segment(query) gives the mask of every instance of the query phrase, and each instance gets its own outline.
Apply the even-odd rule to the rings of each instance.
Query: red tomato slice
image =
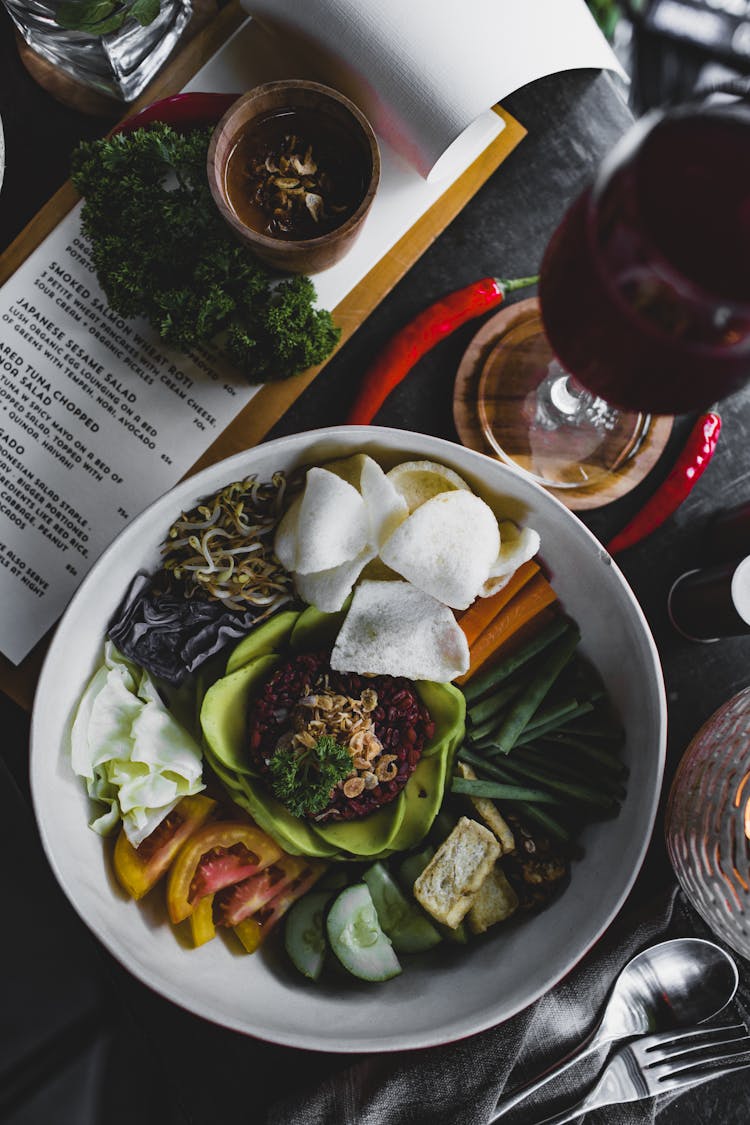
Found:
[[[254,952],[292,905],[308,891],[327,869],[325,864],[315,860],[306,860],[295,857],[286,857],[293,862],[287,866],[288,876],[278,887],[277,893],[264,905],[251,916],[245,916],[232,928],[247,952]]]
[[[123,889],[135,899],[140,899],[151,889],[166,872],[180,848],[205,822],[215,809],[218,802],[201,794],[183,798],[137,849],[132,846],[122,829],[115,845],[113,861],[116,876]]]
[[[191,837],[180,850],[170,870],[167,892],[167,905],[170,918],[175,925],[190,916],[201,899],[219,889],[254,875],[283,856],[281,848],[268,836],[255,826],[245,822],[231,822],[227,821],[208,825]]]
[[[304,860],[293,856],[285,856],[259,873],[236,884],[217,898],[217,922],[221,925],[234,926],[252,915],[278,894],[284,886],[301,873],[307,865]]]

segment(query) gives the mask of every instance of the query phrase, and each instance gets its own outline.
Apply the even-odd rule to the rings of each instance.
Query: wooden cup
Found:
[[[264,262],[282,271],[297,273],[315,273],[329,268],[343,257],[357,238],[374,198],[380,175],[380,158],[376,137],[367,119],[350,100],[331,88],[307,80],[285,80],[261,85],[239,98],[219,121],[210,142],[207,161],[208,181],[213,198],[222,215],[236,235]],[[353,214],[333,230],[319,237],[301,240],[286,240],[265,234],[243,223],[229,201],[226,190],[226,168],[229,157],[242,134],[253,121],[274,111],[288,108],[300,108],[327,116],[344,128],[350,141],[355,158],[363,161],[369,172],[368,184],[363,198]]]

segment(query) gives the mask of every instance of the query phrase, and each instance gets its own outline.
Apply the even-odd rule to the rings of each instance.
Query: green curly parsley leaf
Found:
[[[290,747],[276,751],[269,763],[272,793],[295,816],[299,817],[320,812],[328,805],[332,789],[349,775],[352,769],[352,760],[347,748],[338,743],[331,736],[325,736],[317,740],[315,747],[301,753]]]
[[[182,135],[164,123],[80,145],[73,155],[72,180],[84,199],[82,231],[90,243],[96,274],[112,309],[124,317],[145,316],[166,342],[186,352],[217,337],[235,364],[254,383],[285,378],[327,358],[341,335],[327,311],[314,309],[315,290],[310,279],[299,276],[272,286],[270,272],[233,238],[212,199],[205,172],[211,129],[196,129]]]

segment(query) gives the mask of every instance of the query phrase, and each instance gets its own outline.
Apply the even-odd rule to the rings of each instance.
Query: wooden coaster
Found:
[[[483,433],[477,409],[477,391],[483,368],[500,335],[527,318],[539,306],[536,297],[517,302],[501,311],[484,324],[472,339],[461,360],[454,384],[453,410],[454,420],[461,442],[467,447],[497,459],[497,455]],[[672,429],[673,420],[672,416],[655,416],[639,448],[637,454],[598,486],[589,488],[548,488],[570,510],[577,511],[597,508],[608,504],[629,492],[644,479],[654,466],[663,452]]]
[[[79,81],[34,51],[16,31],[16,42],[20,58],[25,68],[32,78],[56,100],[75,111],[102,118],[119,118],[125,109],[123,102],[98,91]],[[216,0],[193,0],[193,11],[190,19],[167,62],[218,13]]]

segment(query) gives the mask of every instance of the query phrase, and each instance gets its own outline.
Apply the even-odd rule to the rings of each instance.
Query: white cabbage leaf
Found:
[[[90,824],[101,836],[113,832],[121,820],[130,843],[136,847],[152,832],[182,797],[202,791],[202,755],[198,744],[165,707],[149,674],[120,655],[109,640],[105,646],[103,665],[98,669],[81,698],[71,730],[71,756],[74,771],[86,781],[89,798],[107,807]]]

